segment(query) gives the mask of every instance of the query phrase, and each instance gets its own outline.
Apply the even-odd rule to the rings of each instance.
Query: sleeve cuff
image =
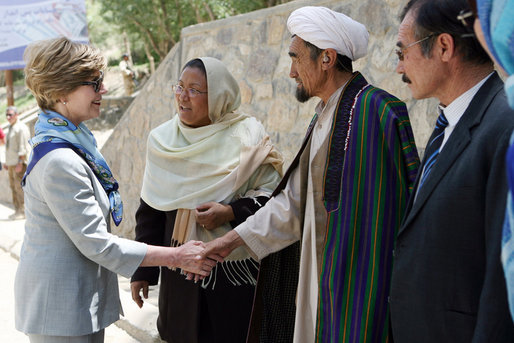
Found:
[[[266,245],[261,242],[258,235],[253,234],[249,229],[248,225],[247,225],[250,219],[244,223],[240,225],[234,229],[241,238],[245,243],[248,251],[252,257],[258,259],[256,260],[261,260],[267,256],[271,253]]]

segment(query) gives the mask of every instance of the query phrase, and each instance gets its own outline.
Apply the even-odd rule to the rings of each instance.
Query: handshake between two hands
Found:
[[[223,262],[223,258],[230,254],[236,247],[242,244],[239,235],[231,231],[224,236],[207,243],[196,241],[190,241],[180,247],[184,249],[184,260],[187,264],[179,267],[187,274],[186,279],[197,281],[202,279],[209,275],[216,262]],[[231,221],[235,219],[232,206],[215,202],[208,202],[198,206],[195,211],[196,223],[206,230],[211,230]],[[188,257],[195,255],[193,260]]]
[[[169,268],[180,268],[186,275],[187,280],[199,281],[210,275],[217,262],[222,262],[225,257],[229,255],[232,250],[245,243],[235,231],[229,231],[225,235],[207,243],[199,241],[190,241],[176,248],[167,248],[171,258],[165,262]],[[215,202],[209,202],[199,205],[196,209],[195,213],[196,221],[203,229],[210,230],[235,219],[234,214],[231,206]],[[132,281],[131,286],[132,298],[140,308],[144,305],[140,294],[142,290],[143,298],[148,298],[148,289],[149,283],[146,281]]]
[[[204,243],[200,241],[190,241],[177,248],[182,250],[178,253],[183,256],[179,260],[183,262],[179,266],[185,275],[187,280],[194,280],[195,283],[200,280],[201,280],[210,275],[212,269],[216,266],[217,262],[223,262],[228,253],[224,254],[220,251],[220,247],[214,246],[215,240],[208,243]]]
[[[189,241],[179,247],[173,248],[165,248],[173,250],[173,258],[169,261],[168,268],[181,268],[186,275],[186,280],[193,280],[196,282],[203,279],[209,275],[218,262],[223,262],[224,258],[230,254],[230,252],[239,246],[243,245],[243,241],[235,231],[230,231],[222,237],[206,243],[199,241]],[[143,300],[141,296],[141,291],[144,298],[148,298],[149,285],[148,281],[132,281],[131,288],[132,298],[140,308],[143,306]]]

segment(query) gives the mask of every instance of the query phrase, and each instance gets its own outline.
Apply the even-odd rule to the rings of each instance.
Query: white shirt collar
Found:
[[[462,94],[447,106],[445,107],[439,104],[439,109],[443,110],[449,124],[448,127],[454,127],[458,122],[468,107],[470,103],[478,91],[487,80],[493,73],[491,73],[483,79],[474,86]]]
[[[333,106],[335,102],[337,102],[340,96],[342,91],[348,82],[346,82],[339,88],[335,91],[333,93],[330,97],[326,104],[321,101],[316,106],[315,110],[318,115],[318,120],[322,120],[322,118],[326,116],[325,114],[325,110],[332,107]]]

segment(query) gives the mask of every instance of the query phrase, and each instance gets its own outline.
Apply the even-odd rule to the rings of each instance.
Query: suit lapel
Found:
[[[503,83],[495,72],[481,87],[462,116],[442,150],[435,165],[432,169],[431,174],[427,179],[422,187],[418,192],[417,196],[412,195],[408,205],[404,220],[399,232],[400,235],[421,209],[442,179],[449,171],[451,167],[471,141],[472,134],[472,130],[475,126],[479,125],[487,109],[494,97],[503,87]],[[415,184],[417,190],[422,169],[419,169]],[[425,161],[426,155],[422,160]]]

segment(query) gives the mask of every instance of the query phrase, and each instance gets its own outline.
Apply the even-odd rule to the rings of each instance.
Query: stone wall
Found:
[[[98,144],[101,147],[106,139],[105,136],[108,135],[117,124],[124,113],[130,105],[134,98],[125,96],[119,97],[104,96],[102,100],[101,112],[100,117],[87,121],[87,125],[94,133]],[[12,203],[12,195],[9,184],[8,173],[3,169],[0,174],[0,202],[7,203]],[[37,119],[38,108],[33,109],[20,114],[19,120],[28,126],[32,137],[34,134],[34,125]],[[0,162],[5,162],[5,144],[0,147]],[[8,123],[5,123],[2,127],[6,135],[8,131]]]
[[[99,117],[94,119],[88,120],[86,124],[90,130],[95,131],[105,131],[114,128],[117,124],[134,99],[133,97],[129,96],[114,97],[112,96],[103,96],[102,99],[101,112]]]
[[[435,108],[433,101],[412,101],[409,89],[395,72],[396,58],[394,52],[397,30],[399,23],[398,16],[406,0],[394,0],[374,1],[326,0],[316,1],[298,0],[289,3],[218,21],[200,24],[183,29],[180,43],[173,48],[121,119],[102,150],[120,183],[125,206],[124,222],[114,231],[124,236],[133,237],[134,215],[137,210],[145,162],[146,139],[151,129],[168,120],[174,115],[174,98],[170,86],[179,78],[181,66],[192,58],[200,56],[213,56],[223,61],[239,82],[242,93],[241,111],[255,116],[263,122],[274,142],[290,162],[299,145],[314,111],[316,99],[303,104],[298,103],[294,97],[295,83],[289,76],[290,59],[287,53],[290,39],[286,26],[287,17],[296,8],[312,4],[325,6],[344,13],[366,25],[370,33],[368,56],[356,62],[354,68],[362,72],[371,83],[392,93],[407,102],[418,147],[425,146],[435,114],[426,116]]]

